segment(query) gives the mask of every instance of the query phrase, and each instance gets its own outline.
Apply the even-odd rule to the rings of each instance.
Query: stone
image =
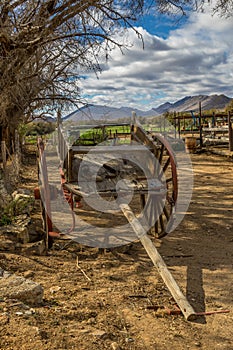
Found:
[[[126,340],[127,344],[128,343],[134,342],[134,339],[130,337],[127,337]]]
[[[46,255],[47,251],[46,249],[46,245],[44,240],[41,240],[41,241],[30,243],[24,244],[22,248],[21,247],[21,252],[28,255]]]
[[[29,279],[25,279],[24,277],[18,276],[14,274],[8,274],[10,273],[1,269],[0,272],[0,298],[5,298],[16,299],[26,304],[33,305],[39,305],[42,303],[44,291],[41,285]]]
[[[12,197],[15,198],[15,196],[17,196],[18,194],[25,195],[29,195],[29,197],[31,193],[29,189],[22,188],[18,188],[17,190],[12,193]]]
[[[7,239],[1,235],[0,236],[0,251],[7,251],[14,252],[15,250],[15,242],[14,242],[11,240]]]
[[[26,271],[24,273],[24,278],[30,278],[34,276],[34,272],[30,270]]]
[[[3,177],[2,179],[0,175],[0,208],[5,208],[10,203],[12,199],[8,192],[7,193],[7,189],[5,187]]]
[[[2,326],[7,324],[8,322],[9,324],[9,314],[7,312],[3,312],[5,313],[0,314],[0,325]]]
[[[112,344],[111,342],[111,349],[114,350],[121,350],[121,349],[117,342],[113,342]]]
[[[17,241],[21,243],[29,243],[30,239],[29,234],[27,227],[18,227],[17,232]]]
[[[0,250],[13,251],[21,247],[21,245],[25,245],[25,249],[33,250],[31,252],[40,255],[44,252],[45,247],[41,241],[44,235],[44,233],[41,228],[31,225],[31,220],[26,213],[15,217],[12,223],[4,226],[0,227]],[[25,244],[31,243],[35,243],[36,241],[36,246],[31,246],[29,247]]]
[[[15,194],[15,192],[12,194],[13,200],[10,205],[13,216],[25,214],[30,215],[30,213],[33,209],[35,200],[34,201],[34,196],[33,196],[29,194],[19,193],[18,190]]]
[[[11,273],[5,270],[3,270],[0,266],[0,278],[5,277],[5,278],[10,276],[11,274]]]
[[[91,333],[93,336],[100,338],[106,338],[107,337],[107,333],[106,332],[102,330],[97,329]]]
[[[29,233],[27,227],[23,225],[21,227],[21,225],[19,226],[15,224],[11,224],[0,228],[0,234],[4,235],[5,237],[10,239],[16,243],[17,242],[24,243],[28,243],[29,241]]]
[[[52,294],[59,291],[61,288],[60,286],[54,286],[50,288],[50,291]]]

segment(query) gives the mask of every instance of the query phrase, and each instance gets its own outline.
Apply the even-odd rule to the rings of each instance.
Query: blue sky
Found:
[[[211,7],[206,7],[205,12],[194,12],[183,18],[176,19],[161,15],[155,17],[149,14],[142,18],[136,23],[135,28],[143,35],[144,49],[142,43],[130,28],[120,39],[129,47],[122,52],[116,48],[112,50],[109,60],[102,62],[102,72],[97,79],[95,74],[90,74],[81,82],[82,94],[87,103],[106,105],[117,107],[126,106],[146,110],[150,109],[168,101],[174,102],[186,96],[202,94],[208,95],[213,94],[224,94],[233,98],[233,47],[232,43],[233,19],[228,19],[212,16]]]

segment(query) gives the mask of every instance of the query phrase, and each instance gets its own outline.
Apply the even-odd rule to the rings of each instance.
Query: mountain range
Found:
[[[187,96],[179,100],[174,103],[167,102],[157,107],[147,111],[143,111],[138,109],[133,109],[129,107],[122,107],[118,108],[104,105],[97,105],[89,104],[71,113],[63,118],[63,121],[68,121],[95,120],[106,120],[121,119],[131,117],[133,110],[137,116],[147,117],[157,116],[169,111],[169,112],[176,111],[176,112],[193,111],[194,112],[199,110],[199,103],[201,102],[202,111],[213,109],[222,110],[227,106],[232,98],[226,96],[222,94],[218,95],[214,95],[207,95]]]
[[[202,111],[213,109],[222,110],[227,106],[232,98],[226,96],[222,94],[218,95],[214,94],[216,95],[209,95],[211,96],[206,95],[188,96],[185,97],[173,103],[166,102],[166,103],[161,105],[154,110],[158,113],[161,114],[167,111],[175,111],[177,112],[192,111],[194,112],[199,110],[199,102],[201,102],[201,105]]]

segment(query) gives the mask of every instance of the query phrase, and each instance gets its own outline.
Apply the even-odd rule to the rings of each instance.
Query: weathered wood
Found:
[[[116,190],[116,184],[113,177],[113,179],[108,178],[108,181],[105,180],[98,182],[97,186],[98,195],[101,195],[101,197],[111,197],[120,193],[121,196],[127,196],[129,193],[129,188],[121,189]],[[75,195],[85,197],[95,196],[97,195],[96,191],[94,191],[84,192],[82,186],[82,181],[74,182],[64,183],[64,188]],[[131,184],[131,188],[135,194],[143,195],[145,196],[148,192],[148,186],[147,181],[138,181],[137,185],[133,181]],[[150,195],[161,195],[161,189],[163,185],[159,186],[159,181],[156,186],[150,188]],[[150,181],[150,179],[147,180]]]
[[[197,317],[194,310],[180,289],[176,282],[156,248],[146,233],[146,232],[140,222],[139,222],[130,208],[127,204],[120,204],[120,207],[123,213],[128,220],[137,236],[140,240],[152,261],[172,295],[176,302],[180,308],[186,320],[193,320]]]
[[[153,150],[156,155],[157,149],[157,148],[151,136],[146,134],[144,130],[138,125],[136,125],[138,124],[134,125],[133,136],[133,138],[135,134],[137,140],[136,141],[140,140],[143,144],[147,146],[152,150]]]
[[[158,158],[158,154],[159,150],[158,146],[156,145],[151,135],[148,135],[138,124],[134,125],[134,129],[132,133],[132,137],[138,142],[142,142],[146,147],[150,149],[150,150],[155,156],[155,158]],[[150,173],[155,175],[156,171],[156,164],[153,157],[146,157],[146,161],[147,165],[146,165],[150,171]]]
[[[142,146],[138,145],[134,145],[122,144],[124,145],[108,146],[110,147],[102,146],[96,146],[98,147],[92,146],[72,146],[72,150],[73,154],[86,154],[90,152],[92,153],[107,154],[115,152],[116,153],[122,154],[126,153],[126,154],[130,152],[130,153],[135,152],[136,155],[139,152],[144,152],[145,154],[145,150]]]
[[[229,142],[229,151],[231,151],[232,153],[233,149],[233,130],[232,128],[231,115],[229,111],[228,116],[228,126]]]
[[[202,130],[203,126],[201,122],[202,118],[202,114],[201,101],[199,101],[199,123],[200,139],[200,147],[202,150],[203,146],[203,137]]]
[[[72,176],[73,178],[72,173],[72,168],[73,154],[72,149],[69,149],[68,153],[67,154],[68,160],[67,169],[68,171],[67,176],[68,182],[72,181],[73,180]]]
[[[20,145],[19,134],[17,130],[15,130],[15,169],[17,177],[19,176],[20,167],[21,159]]]

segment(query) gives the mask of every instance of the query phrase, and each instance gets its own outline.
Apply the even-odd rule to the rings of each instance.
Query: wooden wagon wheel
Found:
[[[141,206],[146,209],[144,214],[147,216],[147,220],[151,228],[151,233],[155,235],[157,238],[161,238],[167,235],[170,231],[175,218],[175,206],[178,195],[178,187],[176,163],[175,157],[170,143],[160,134],[154,134],[150,135],[146,134],[144,130],[137,126],[135,129],[134,137],[147,146],[149,146],[151,150],[158,162],[155,171],[155,179],[160,181],[163,186],[166,190],[166,197],[160,196],[157,194],[154,195],[150,193],[148,195],[142,194],[141,197]]]
[[[142,194],[141,197],[141,206],[146,209],[145,211],[149,224],[150,222],[151,232],[158,238],[162,238],[170,231],[175,218],[175,207],[178,195],[178,191],[177,170],[175,157],[171,146],[167,139],[166,139],[160,134],[150,134],[146,132],[137,124],[132,127],[132,139],[143,144],[149,148],[156,158],[158,163],[155,170],[155,179],[159,180],[166,190],[166,198],[164,199],[157,195],[149,194],[148,195]]]
[[[151,231],[157,238],[161,238],[168,234],[171,228],[175,218],[175,207],[178,195],[178,191],[177,170],[175,157],[171,146],[169,142],[160,134],[153,134],[152,137],[155,148],[153,152],[159,164],[156,170],[156,178],[163,184],[166,189],[166,196],[165,200],[157,196],[149,195],[147,204],[150,208],[151,214],[155,216],[156,220],[151,230]]]

